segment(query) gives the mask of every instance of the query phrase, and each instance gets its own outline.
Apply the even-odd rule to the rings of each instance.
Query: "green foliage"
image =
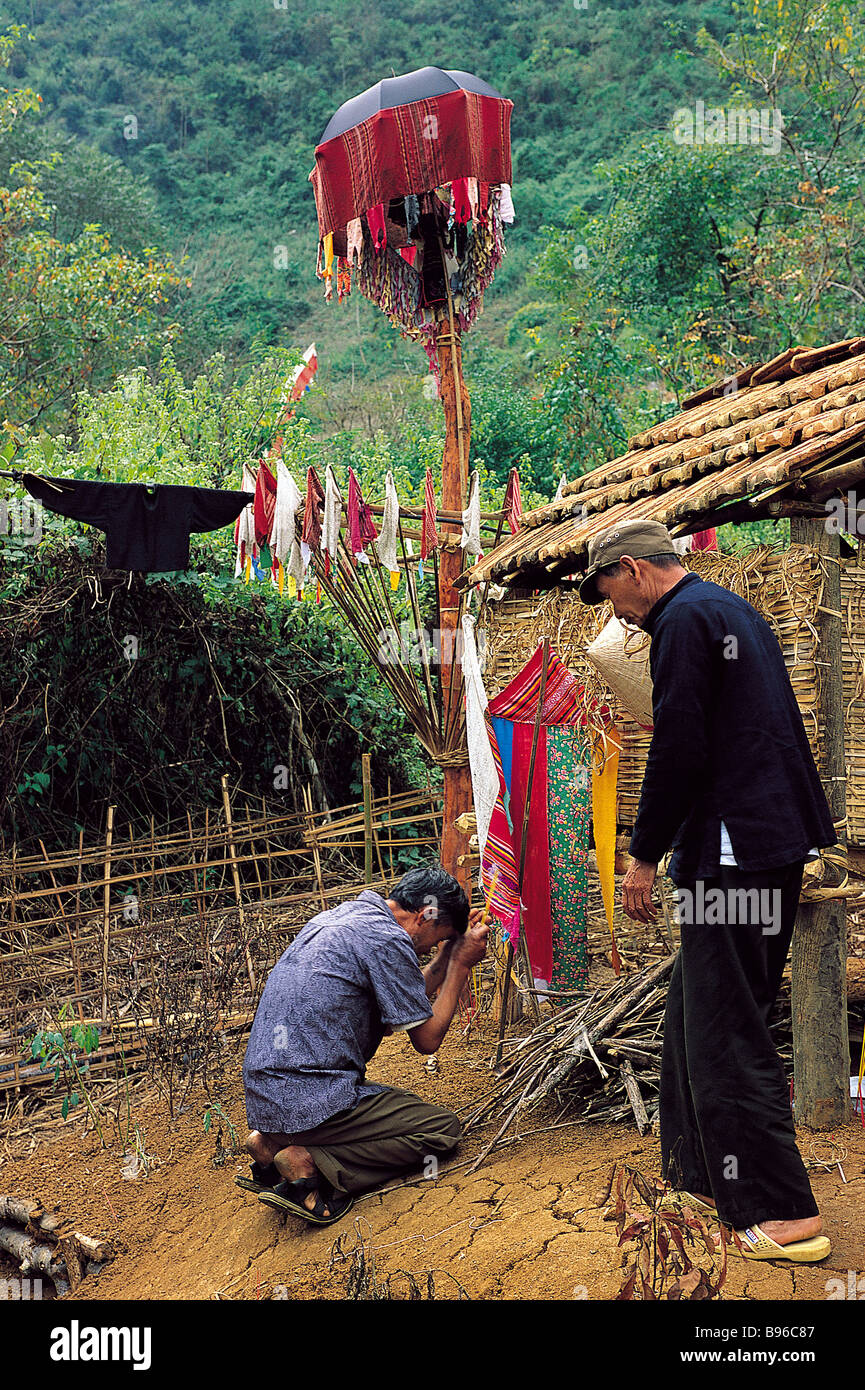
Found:
[[[736,11],[736,32],[720,42],[703,28],[697,42],[709,62],[705,84],[669,113],[666,131],[627,139],[616,155],[596,165],[596,187],[545,229],[537,279],[549,311],[519,325],[539,371],[545,371],[550,414],[560,432],[561,453],[579,466],[597,463],[635,432],[676,412],[691,392],[796,343],[812,344],[856,335],[865,282],[861,226],[861,167],[865,144],[865,66],[861,33],[842,3],[811,4],[806,0],[756,0]],[[702,135],[695,124],[696,100],[702,101],[705,115]],[[714,95],[711,80],[729,85],[727,96]]]
[[[315,337],[341,377],[355,367],[369,375],[387,374],[417,357],[371,306],[325,306],[314,273],[317,227],[307,176],[323,129],[338,105],[385,76],[431,63],[477,72],[514,102],[512,129],[518,222],[508,235],[509,253],[488,295],[488,318],[477,330],[503,343],[508,318],[532,295],[527,276],[540,227],[591,187],[596,162],[615,153],[630,130],[663,128],[676,101],[689,95],[703,67],[698,56],[675,57],[675,49],[703,23],[720,37],[729,16],[728,0],[612,0],[604,6],[524,0],[504,6],[475,0],[469,12],[396,0],[320,0],[313,8],[265,0],[226,0],[216,9],[198,0],[148,0],[148,4],[52,5],[47,0],[19,0],[10,7],[27,19],[36,39],[16,56],[16,72],[41,93],[55,149],[70,135],[119,162],[155,200],[175,255],[190,254],[191,288],[180,313],[187,330],[178,361],[195,371],[216,349],[235,359],[257,333],[271,345]],[[91,219],[109,227],[120,211],[105,208]]]
[[[0,334],[0,417],[15,439],[15,428],[62,414],[81,385],[103,383],[129,356],[138,357],[177,333],[176,325],[165,323],[164,307],[180,281],[172,266],[158,261],[154,249],[144,247],[140,259],[112,248],[108,236],[95,224],[85,223],[70,242],[61,241],[51,230],[52,209],[41,184],[45,163],[13,164],[8,169],[9,186],[0,186],[0,272],[4,305]],[[0,106],[0,134],[13,132],[39,100],[28,90],[6,92]],[[15,31],[0,41],[0,67],[10,66]]]
[[[57,1029],[41,1029],[28,1041],[29,1058],[40,1062],[40,1070],[53,1072],[53,1089],[66,1091],[60,1109],[64,1120],[83,1098],[104,1146],[104,1137],[86,1085],[86,1075],[89,1069],[87,1057],[99,1048],[99,1032],[96,1026],[70,1022],[72,1015],[71,1005],[67,1003],[60,1010]]]

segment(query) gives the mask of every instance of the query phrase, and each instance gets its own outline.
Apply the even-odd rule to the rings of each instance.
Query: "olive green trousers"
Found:
[[[363,1100],[353,1109],[340,1112],[318,1126],[291,1136],[294,1142],[307,1148],[318,1171],[336,1192],[356,1193],[370,1190],[397,1174],[422,1167],[430,1178],[436,1175],[439,1159],[449,1154],[457,1147],[462,1131],[458,1117],[445,1108],[427,1103],[412,1093],[401,1089],[389,1088]]]

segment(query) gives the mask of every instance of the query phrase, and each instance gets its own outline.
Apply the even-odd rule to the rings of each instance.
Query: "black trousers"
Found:
[[[663,1175],[677,1188],[713,1196],[721,1220],[739,1229],[765,1221],[810,1218],[818,1211],[796,1143],[787,1080],[767,1025],[778,992],[794,926],[804,865],[800,863],[754,874],[721,865],[718,877],[677,886],[682,945],[670,979],[665,1016],[659,1104]]]

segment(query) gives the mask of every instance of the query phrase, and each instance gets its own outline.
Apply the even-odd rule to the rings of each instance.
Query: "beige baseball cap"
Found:
[[[634,558],[645,558],[657,555],[676,554],[675,546],[667,528],[658,522],[645,519],[629,519],[599,533],[590,540],[588,548],[588,568],[579,588],[579,595],[582,601],[589,605],[596,605],[604,601],[595,584],[595,579],[599,571],[618,562],[624,554]]]

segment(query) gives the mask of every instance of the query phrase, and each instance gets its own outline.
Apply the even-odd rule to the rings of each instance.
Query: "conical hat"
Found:
[[[622,707],[640,724],[653,727],[652,680],[649,671],[650,639],[647,635],[626,627],[616,617],[612,617],[595,640],[586,649],[586,654]]]

